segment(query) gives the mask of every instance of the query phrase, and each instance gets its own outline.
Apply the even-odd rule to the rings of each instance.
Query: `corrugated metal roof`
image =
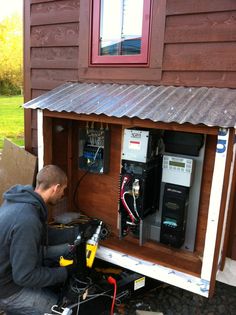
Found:
[[[62,111],[88,115],[93,114],[99,115],[102,114],[112,117],[126,117],[131,118],[136,117],[142,119],[148,119],[155,122],[161,122],[170,123],[175,122],[181,124],[185,123],[198,124],[204,124],[208,126],[229,127],[236,127],[236,89],[221,88],[193,87],[156,86],[140,85],[129,85],[96,83],[66,83],[24,104],[24,108],[39,109],[47,109],[50,111],[62,112]]]

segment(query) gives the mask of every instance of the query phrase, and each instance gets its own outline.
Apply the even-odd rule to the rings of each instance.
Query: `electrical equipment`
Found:
[[[91,123],[91,127],[87,122],[86,128],[79,128],[79,167],[84,170],[95,173],[107,173],[109,170],[109,162],[110,140],[110,132],[107,125],[105,129],[102,123],[100,128],[95,128],[93,123]]]
[[[130,230],[135,234],[139,234],[139,226],[140,220],[147,216],[147,215],[156,211],[159,200],[160,178],[160,174],[158,177],[158,172],[160,171],[159,160],[152,163],[142,163],[127,161],[122,161],[121,187],[120,194],[120,203],[121,225],[121,236],[125,236]]]
[[[160,132],[155,131],[137,130],[133,130],[125,129],[124,134],[124,139],[122,157],[121,183],[120,188],[120,203],[119,207],[120,219],[120,238],[126,235],[131,231],[135,236],[139,236],[140,222],[142,220],[149,214],[154,212],[158,208],[161,174],[161,155],[158,155],[162,144]]]
[[[186,221],[188,202],[189,189],[190,188],[171,184],[165,184],[163,200],[162,211],[161,229],[160,240],[161,243],[167,244],[177,248],[181,247],[183,245],[185,237]]]
[[[176,156],[167,155],[163,155],[163,161],[162,168],[163,166],[162,178],[162,182],[170,183],[183,186],[190,187],[192,182],[193,177],[194,165],[194,160],[188,158]]]
[[[174,247],[180,247],[183,245],[185,238],[186,222],[188,206],[189,194],[189,187],[191,186],[193,178],[194,160],[192,159],[180,156],[163,155],[163,161],[162,182],[166,184],[164,184],[164,190],[162,208],[160,242],[170,245]]]
[[[199,155],[200,150],[204,144],[204,137],[202,134],[198,134],[186,132],[182,132],[172,131],[169,130],[164,132],[164,136],[165,150],[166,152],[184,155],[196,156],[200,156]]]
[[[145,163],[151,160],[157,156],[160,143],[158,143],[160,140],[160,133],[151,131],[131,129],[125,129],[124,132],[122,159],[132,161],[140,162]]]

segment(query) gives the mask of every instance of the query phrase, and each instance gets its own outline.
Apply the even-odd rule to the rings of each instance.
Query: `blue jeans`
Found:
[[[5,299],[0,299],[0,305],[1,309],[7,313],[7,315],[42,315],[45,313],[51,313],[51,307],[57,303],[58,299],[57,295],[53,292],[47,289],[29,288],[23,288],[21,291]]]
[[[42,315],[45,313],[51,313],[51,307],[58,303],[58,297],[52,290],[45,288],[23,288],[21,291],[11,296],[4,299],[0,299],[0,309],[4,311],[9,315]],[[68,244],[59,244],[61,245],[51,246],[45,249],[45,259],[59,260],[60,255],[64,255],[68,254],[69,250]]]

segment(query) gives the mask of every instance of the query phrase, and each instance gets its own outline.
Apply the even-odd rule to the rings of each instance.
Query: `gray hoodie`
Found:
[[[50,286],[65,281],[67,277],[67,273],[66,269],[61,267],[55,268],[50,268],[43,266],[42,255],[42,245],[45,245],[44,242],[46,234],[47,208],[41,196],[35,192],[31,186],[16,185],[11,188],[3,195],[4,201],[0,209],[0,298],[5,298],[19,291],[24,287],[36,287],[38,288]]]

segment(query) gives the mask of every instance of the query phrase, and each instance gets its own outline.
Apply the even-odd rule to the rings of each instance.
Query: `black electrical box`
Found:
[[[177,248],[181,247],[183,245],[185,238],[185,233],[187,212],[188,204],[189,188],[182,186],[170,184],[165,184],[163,199],[162,214],[161,225],[160,242],[166,244],[170,245]]]
[[[143,163],[125,160],[122,160],[121,185],[120,192],[120,201],[119,210],[121,217],[121,230],[120,232],[122,237],[127,235],[127,231],[131,230],[135,236],[139,236],[139,222],[145,218],[148,215],[156,211],[158,207],[159,202],[161,178],[161,173],[162,169],[161,164],[162,159],[159,155],[155,160],[147,163]]]
[[[94,173],[98,173],[102,174],[104,173],[108,173],[109,169],[110,144],[110,130],[107,128],[101,128],[88,127],[84,128],[79,128],[79,168],[86,171]]]
[[[204,136],[201,134],[190,133],[184,132],[169,131],[165,131],[164,135],[165,151],[167,152],[180,154],[194,156],[198,156],[200,150],[203,145],[204,141]]]
[[[137,210],[140,217],[142,219],[148,214],[153,213],[157,208],[159,201],[160,181],[161,177],[159,174],[161,171],[161,166],[158,159],[149,163],[142,163],[123,160],[122,162],[122,166],[121,183],[126,175],[129,179],[126,186],[126,190],[132,191],[132,186],[135,180],[138,180],[140,187],[139,196],[137,199]],[[133,206],[133,194],[127,194],[126,201],[130,208],[134,207]]]

